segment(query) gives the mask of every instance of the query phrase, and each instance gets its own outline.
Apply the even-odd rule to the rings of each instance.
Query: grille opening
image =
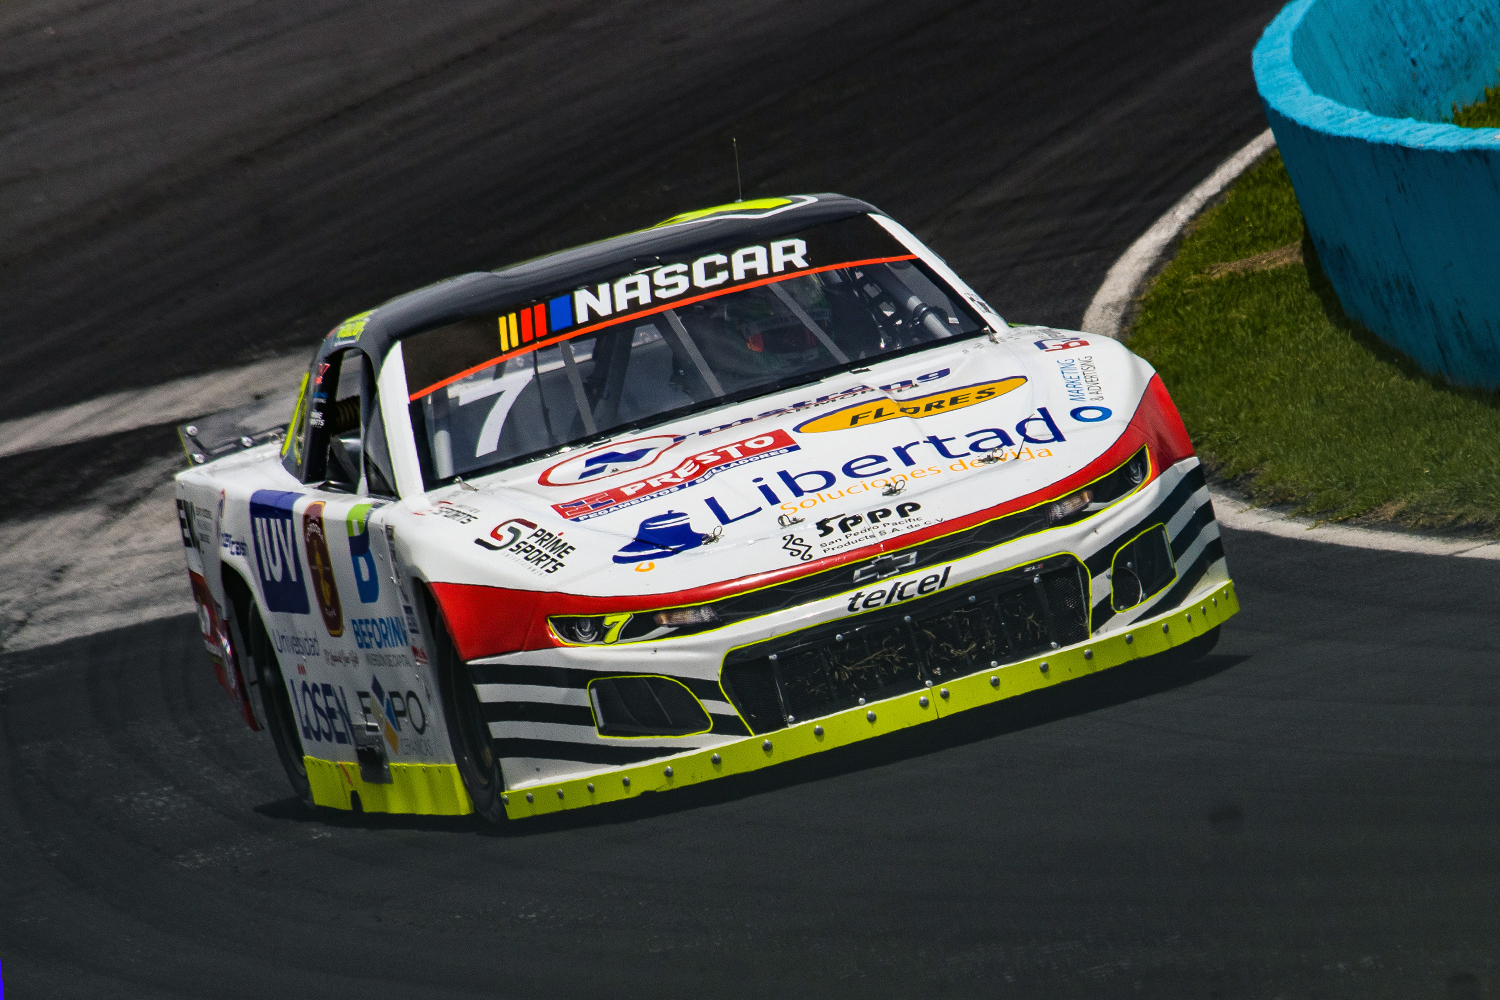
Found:
[[[707,732],[713,724],[700,702],[683,684],[670,678],[657,676],[627,676],[598,679],[589,684],[588,691],[598,730],[604,736],[680,736]]]
[[[729,653],[723,672],[723,688],[756,734],[784,727],[790,718],[804,720],[828,715],[867,700],[890,697],[989,668],[992,662],[1011,663],[1051,648],[1083,641],[1089,634],[1088,576],[1081,562],[1070,556],[1056,556],[1037,564],[993,576],[957,590],[910,601],[897,608],[803,630]]]
[[[1157,525],[1139,535],[1118,549],[1112,562],[1111,573],[1111,601],[1113,609],[1118,612],[1134,607],[1170,584],[1176,577],[1176,570],[1165,526]]]

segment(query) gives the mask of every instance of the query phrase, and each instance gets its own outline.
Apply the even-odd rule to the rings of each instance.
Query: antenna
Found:
[[[734,151],[736,173],[737,193],[736,203],[743,201],[743,194],[740,167],[737,145],[737,136],[732,139]]]

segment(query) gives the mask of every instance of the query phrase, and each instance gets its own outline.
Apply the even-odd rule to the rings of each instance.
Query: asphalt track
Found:
[[[1500,750],[1495,628],[1500,568],[1487,562],[1375,552],[1227,531],[1225,545],[1244,609],[1207,659],[1121,670],[910,733],[749,777],[494,832],[474,822],[305,814],[292,803],[268,741],[243,729],[212,679],[190,615],[0,656],[0,971],[8,997],[512,996],[599,995],[1478,997],[1500,991]],[[1073,326],[1113,259],[1172,202],[1263,127],[1247,56],[1276,3],[709,3],[236,3],[10,2],[0,6],[1,335],[18,382],[0,404],[3,419],[307,344],[339,317],[428,280],[578,242],[733,196],[729,136],[740,138],[747,194],[834,189],[873,200],[913,227],[1011,318]],[[114,477],[167,446],[159,430],[0,461],[0,488],[30,505],[119,502]]]

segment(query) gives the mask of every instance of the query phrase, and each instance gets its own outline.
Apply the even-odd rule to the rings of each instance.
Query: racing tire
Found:
[[[296,718],[288,690],[271,642],[257,607],[251,602],[249,610],[249,650],[257,675],[262,711],[280,760],[296,796],[308,809],[315,806],[306,767]]]
[[[499,758],[496,754],[479,697],[465,665],[436,613],[436,609],[429,605],[437,647],[437,680],[451,748],[461,779],[477,813],[492,824],[500,825],[507,821],[503,798],[504,781]]]

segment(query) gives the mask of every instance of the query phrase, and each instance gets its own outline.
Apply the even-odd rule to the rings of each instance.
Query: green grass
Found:
[[[1462,108],[1454,107],[1452,123],[1463,127],[1474,128],[1500,128],[1500,85],[1493,87],[1487,87],[1481,100]]]
[[[1207,466],[1261,503],[1285,503],[1322,520],[1353,519],[1490,535],[1500,533],[1500,396],[1451,386],[1427,375],[1346,316],[1316,262],[1292,188],[1278,153],[1273,153],[1234,184],[1225,201],[1202,216],[1145,297],[1128,343],[1160,371]],[[1202,274],[1214,264],[1241,260],[1300,241],[1308,263],[1212,278]]]

